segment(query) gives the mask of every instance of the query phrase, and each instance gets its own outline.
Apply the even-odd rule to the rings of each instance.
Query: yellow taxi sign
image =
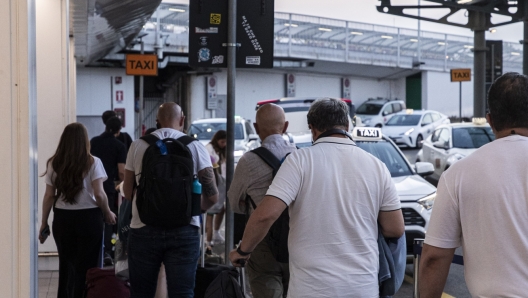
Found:
[[[354,140],[368,140],[370,141],[381,140],[382,138],[381,128],[369,127],[355,127],[352,132],[352,136]]]
[[[456,82],[471,81],[471,69],[451,69],[451,82]]]
[[[480,117],[476,117],[472,118],[472,123],[476,125],[482,125],[487,124],[487,119],[482,117],[478,118]]]
[[[414,109],[407,109],[405,110],[406,114],[410,115],[414,113]]]
[[[126,74],[129,75],[152,76],[158,76],[158,60],[157,55],[153,54],[143,54],[145,55],[137,54],[126,54]]]

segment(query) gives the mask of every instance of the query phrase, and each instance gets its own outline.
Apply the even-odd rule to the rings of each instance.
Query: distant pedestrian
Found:
[[[132,139],[128,133],[120,131],[117,135],[116,138],[124,144],[126,148],[126,149],[127,154],[130,147],[133,140]],[[106,110],[102,115],[102,120],[106,127],[106,121],[112,117],[116,117],[117,115],[115,111],[111,110]]]
[[[225,209],[224,205],[226,200],[226,187],[225,183],[226,175],[226,154],[227,134],[225,130],[218,130],[213,136],[210,142],[205,146],[210,155],[214,170],[219,194],[217,203],[207,210],[206,224],[207,238],[208,245],[211,246],[224,243],[225,239],[219,232],[224,217]]]
[[[378,235],[378,224],[384,237],[400,237],[404,232],[404,223],[396,188],[386,167],[380,160],[356,146],[346,132],[349,126],[348,108],[342,100],[325,98],[317,100],[310,107],[307,118],[314,142],[313,146],[294,151],[284,161],[262,201],[250,217],[240,246],[230,253],[230,260],[237,266],[241,259],[247,259],[266,235],[270,227],[288,206],[290,216],[288,241],[290,278],[288,297],[296,298],[345,297],[379,297],[378,272],[379,268]]]
[[[273,179],[273,169],[255,153],[249,152],[240,157],[228,194],[229,202],[234,212],[243,214],[250,211],[249,198],[255,203],[258,209]],[[290,275],[288,263],[277,261],[269,247],[269,233],[254,249],[248,262],[247,267],[251,289],[254,298],[281,298],[286,297]],[[262,141],[262,146],[271,152],[278,160],[282,160],[287,154],[292,152],[297,148],[282,137],[288,126],[284,111],[280,106],[273,104],[265,104],[258,109],[256,117],[255,129]]]
[[[48,222],[50,212],[53,207],[54,213],[52,229],[59,256],[59,283],[57,297],[64,297],[73,298],[82,297],[85,286],[85,281],[87,270],[98,266],[103,236],[103,222],[114,225],[116,221],[116,217],[109,207],[103,184],[107,177],[101,159],[90,155],[90,145],[86,129],[81,123],[73,123],[66,126],[61,136],[56,152],[46,163],[47,168],[44,174],[46,185],[42,209],[42,222],[39,235],[40,242],[44,243],[47,237],[45,232],[49,229]]]
[[[126,146],[115,137],[119,135],[122,125],[120,119],[116,117],[111,117],[106,122],[106,126],[105,130],[102,134],[91,139],[90,143],[91,147],[91,154],[101,159],[106,172],[109,177],[118,177],[116,181],[112,179],[107,179],[103,184],[104,190],[107,196],[109,206],[112,212],[118,213],[117,198],[118,194],[116,189],[116,185],[123,181],[126,158]],[[112,265],[114,256],[112,238],[117,232],[117,226],[106,225],[105,230],[105,235],[104,239],[105,249],[105,265]]]
[[[193,298],[194,294],[195,277],[200,249],[200,238],[199,234],[200,220],[199,216],[193,216],[188,224],[173,228],[168,228],[161,226],[162,222],[146,225],[140,215],[137,192],[134,191],[134,181],[141,188],[141,175],[146,175],[143,171],[143,157],[150,146],[145,140],[139,139],[132,143],[127,159],[125,168],[124,193],[126,199],[133,199],[132,208],[132,216],[128,241],[129,265],[131,288],[131,298],[144,297],[153,297],[155,293],[161,264],[165,265],[169,297]],[[186,145],[192,156],[194,175],[197,175],[202,185],[201,209],[206,210],[216,203],[218,197],[218,193],[210,157],[204,146],[199,141],[193,141]],[[161,128],[150,134],[160,139],[180,139],[186,136],[181,131],[185,122],[185,117],[179,105],[170,102],[162,104],[158,110],[157,119]],[[168,195],[174,192],[185,193],[185,189],[172,189],[167,193],[168,183],[163,183],[160,187],[152,190],[159,194]],[[162,146],[157,149],[160,155],[167,155]],[[156,210],[160,212],[174,212],[178,210]],[[168,173],[172,173],[166,168]]]
[[[489,109],[486,117],[497,139],[483,146],[467,157],[459,161],[442,174],[438,183],[438,189],[430,222],[425,240],[419,274],[420,298],[441,297],[455,249],[462,246],[463,250],[465,278],[468,289],[472,297],[526,297],[528,285],[528,182],[528,161],[525,156],[528,151],[528,77],[517,73],[506,73],[495,81],[489,90],[487,102]]]

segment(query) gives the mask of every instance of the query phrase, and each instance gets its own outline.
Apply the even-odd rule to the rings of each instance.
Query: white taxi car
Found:
[[[359,106],[356,111],[356,123],[357,119],[361,119],[361,125],[357,124],[356,126],[378,127],[382,127],[394,114],[400,112],[406,108],[405,102],[401,100],[377,99],[369,99]]]
[[[427,230],[432,209],[436,194],[436,188],[423,178],[433,172],[433,165],[427,162],[417,162],[414,167],[409,163],[399,148],[388,138],[382,135],[381,130],[377,128],[358,127],[353,130],[352,137],[358,147],[370,153],[382,161],[387,167],[395,184],[401,202],[402,212],[404,216],[406,238],[408,255],[412,254],[412,246],[414,238],[424,238]]]
[[[383,134],[387,136],[398,145],[403,145],[409,147],[421,148],[424,139],[431,135],[435,128],[441,125],[450,123],[449,118],[445,115],[435,111],[427,110],[416,110],[408,109],[396,114],[390,119],[385,124],[382,130]]]
[[[423,144],[423,148],[417,153],[417,161],[431,162],[434,166],[434,172],[430,177],[438,180],[443,172],[459,160],[469,155],[482,146],[494,140],[495,137],[491,128],[484,118],[475,118],[472,123],[455,123],[446,125],[442,125],[437,128],[430,137],[425,140]]]
[[[254,131],[253,127],[249,120],[237,116],[235,119],[235,164],[243,154],[260,146],[259,137]],[[226,130],[227,120],[226,118],[212,118],[208,119],[202,119],[194,121],[189,128],[187,134],[199,140],[204,146],[208,144],[214,135],[219,130]]]

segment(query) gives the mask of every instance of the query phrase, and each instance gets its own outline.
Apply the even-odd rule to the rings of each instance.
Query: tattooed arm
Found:
[[[218,198],[218,191],[215,179],[215,176],[212,167],[207,167],[198,172],[198,177],[202,186],[202,197],[201,206],[202,210],[207,210],[217,202]]]

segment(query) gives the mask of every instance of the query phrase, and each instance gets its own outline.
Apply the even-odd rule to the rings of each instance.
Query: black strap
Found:
[[[322,139],[320,138],[328,137],[332,135],[337,134],[343,135],[352,140],[352,138],[345,130],[339,129],[330,129],[328,130],[327,130],[320,135],[318,136],[317,140]]]
[[[158,137],[153,134],[149,134],[144,136],[143,136],[140,138],[149,144],[149,145],[153,145],[154,144],[159,140],[161,140]],[[179,141],[186,146],[188,145],[192,142],[198,140],[188,135],[186,135],[179,137],[177,140]]]
[[[281,162],[274,154],[264,147],[260,147],[250,151],[258,156],[267,164],[273,169],[273,173],[272,176],[274,177],[276,174],[281,165]]]

